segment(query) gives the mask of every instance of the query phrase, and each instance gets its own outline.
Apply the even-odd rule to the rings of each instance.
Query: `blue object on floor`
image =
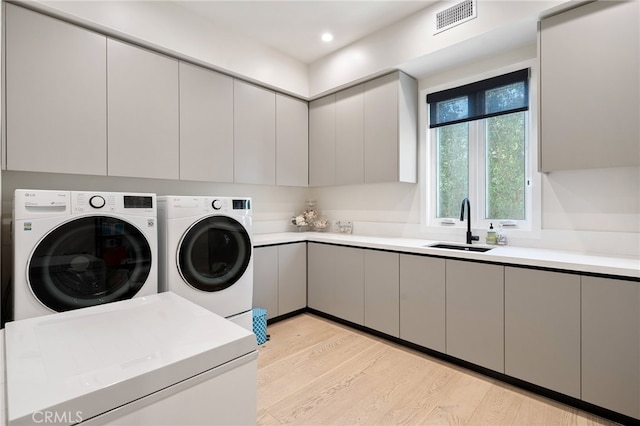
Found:
[[[260,308],[252,308],[253,324],[253,331],[256,336],[258,345],[262,345],[268,340],[267,331],[267,313],[266,309]]]

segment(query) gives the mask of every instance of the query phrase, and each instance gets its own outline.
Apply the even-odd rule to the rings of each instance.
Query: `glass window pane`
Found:
[[[487,219],[502,219],[525,220],[525,187],[526,183],[525,170],[525,112],[519,112],[495,117],[487,119],[486,133],[486,174],[486,203],[487,209],[485,213]]]
[[[485,114],[490,114],[498,112],[526,107],[528,102],[525,84],[523,81],[485,91]]]
[[[469,123],[461,123],[437,128],[437,218],[458,217],[460,213],[460,206],[461,200],[468,195],[468,177],[469,127]]]
[[[437,113],[437,123],[444,123],[466,118],[469,114],[469,107],[468,96],[457,98],[436,103]]]

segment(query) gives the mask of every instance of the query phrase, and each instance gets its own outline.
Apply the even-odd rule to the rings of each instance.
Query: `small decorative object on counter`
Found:
[[[487,230],[486,240],[486,244],[493,245],[497,244],[497,235],[493,227],[493,223],[490,223],[490,227],[488,231]]]
[[[496,238],[497,238],[497,244],[500,245],[507,245],[507,238],[506,233],[503,229],[501,224],[500,223],[499,227]]]
[[[321,218],[316,208],[317,204],[315,200],[309,200],[305,202],[306,209],[303,212],[295,216],[291,220],[291,224],[297,227],[297,230],[302,231],[324,231],[329,227],[329,222],[326,218]]]
[[[349,221],[346,222],[336,221],[336,229],[338,233],[351,234],[353,229],[352,223]]]

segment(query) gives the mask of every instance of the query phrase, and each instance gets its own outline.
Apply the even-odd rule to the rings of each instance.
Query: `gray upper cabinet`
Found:
[[[107,73],[108,80],[108,174],[114,176],[174,179],[179,179],[179,125],[178,98],[179,88],[177,60],[109,38],[107,45],[108,49]]]
[[[640,419],[640,283],[613,279],[583,276],[582,281],[582,400]]]
[[[308,186],[308,132],[308,103],[284,95],[276,94],[276,184],[280,186],[295,186],[304,187]]]
[[[276,185],[276,101],[274,92],[239,80],[234,80],[234,183]]]
[[[234,144],[233,123],[233,78],[204,68],[182,62],[180,63],[180,179],[188,180],[218,182],[233,182],[233,148]]]
[[[614,167],[619,166],[636,166],[640,164],[640,126],[638,118],[640,114],[640,67],[639,6],[639,2],[597,1],[542,20],[539,34],[541,94],[540,136],[541,140],[540,170],[545,171]]]
[[[445,344],[445,260],[436,258],[404,254],[400,254],[400,338],[427,348],[444,353],[446,349]]]
[[[364,85],[359,85],[352,88],[336,93],[335,116],[335,181],[336,185],[351,184],[364,184]]]
[[[336,126],[336,95],[334,94],[309,102],[309,186],[328,186],[335,185],[336,181],[335,179],[336,167],[335,159],[336,153],[336,136],[335,132]]]
[[[504,267],[495,265],[452,260],[446,260],[446,353],[453,356],[499,372],[504,372]]]
[[[106,175],[107,167],[106,37],[8,3],[3,5],[6,9],[6,84],[9,89],[5,91],[6,99],[6,152],[7,170]]]
[[[401,72],[396,72],[372,81],[365,83],[364,98],[364,163],[365,171],[364,175],[365,183],[390,182],[406,182],[413,183],[417,182],[417,102],[418,90],[416,80]]]
[[[509,375],[576,398],[580,397],[580,276],[570,274],[546,271],[505,267],[505,374]]]
[[[390,74],[311,102],[309,108],[309,164],[310,186],[316,186],[388,182],[417,182],[417,82],[401,71]]]

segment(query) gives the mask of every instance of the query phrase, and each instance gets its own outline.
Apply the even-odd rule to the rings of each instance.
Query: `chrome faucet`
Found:
[[[469,199],[466,197],[462,200],[460,217],[460,221],[464,221],[465,206],[466,204],[467,216],[467,222],[466,243],[468,244],[472,244],[472,241],[479,241],[479,236],[472,235],[471,228],[471,208]]]

